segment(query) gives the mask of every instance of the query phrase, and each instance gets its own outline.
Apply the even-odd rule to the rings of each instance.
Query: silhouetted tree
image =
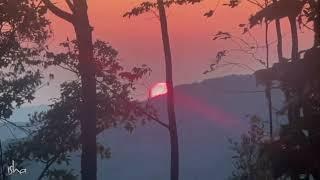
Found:
[[[50,66],[55,65],[66,70],[73,72],[78,78],[77,80],[66,82],[61,85],[61,98],[55,99],[48,110],[44,112],[36,113],[30,118],[30,127],[34,128],[29,137],[9,144],[6,154],[7,160],[14,159],[18,165],[29,160],[45,163],[43,169],[38,178],[39,180],[45,177],[57,177],[61,178],[66,176],[75,178],[77,176],[71,171],[60,169],[55,169],[53,165],[60,164],[69,165],[71,159],[72,153],[81,149],[81,133],[80,129],[81,123],[81,105],[83,101],[81,94],[81,86],[79,66],[79,47],[77,41],[67,41],[61,44],[61,48],[65,48],[66,52],[56,54],[47,52],[47,56],[50,60],[45,63]],[[96,79],[97,83],[97,122],[95,135],[99,135],[104,130],[117,127],[122,127],[131,132],[139,121],[143,123],[147,118],[147,114],[156,117],[152,108],[147,104],[138,102],[131,97],[131,93],[135,90],[135,82],[151,71],[147,66],[135,67],[130,71],[125,71],[119,62],[118,57],[118,52],[108,44],[102,41],[96,41],[93,45],[93,60],[98,78]],[[97,143],[97,152],[103,158],[109,158],[110,154],[109,148],[104,144]]]
[[[256,75],[258,82],[263,82],[266,86],[273,81],[280,82],[280,86],[286,96],[286,103],[284,107],[279,113],[288,113],[289,123],[280,127],[280,138],[273,142],[267,143],[260,147],[263,153],[270,161],[270,171],[275,179],[282,177],[290,177],[290,179],[309,179],[310,173],[314,179],[319,179],[319,160],[316,152],[319,152],[319,126],[317,121],[319,117],[319,95],[318,97],[319,83],[318,74],[320,67],[317,60],[319,57],[318,36],[319,29],[316,29],[318,25],[317,19],[319,12],[317,1],[298,1],[281,0],[274,1],[256,13],[250,20],[251,27],[266,21],[271,21],[287,17],[290,23],[292,38],[292,52],[291,57],[286,60],[282,56],[278,51],[278,55],[280,63],[276,63],[272,68],[257,71]],[[313,48],[298,53],[298,42],[297,23],[307,26],[301,16],[305,16],[307,22],[313,22],[314,27],[309,29],[315,31],[315,38]],[[228,32],[218,32],[214,38],[223,40],[238,39]],[[217,52],[218,63],[229,51],[227,50]],[[235,0],[226,5],[233,7],[237,6],[240,2]],[[211,70],[206,73],[218,67],[217,63],[212,65]],[[240,27],[244,27],[244,32],[248,32],[245,26],[241,24]],[[240,49],[246,52],[252,52],[245,49]],[[257,180],[262,178],[253,178]],[[299,57],[304,54],[303,58]],[[258,1],[251,1],[255,3]]]
[[[260,11],[258,11],[255,15],[250,18],[250,22],[251,26],[254,26],[264,19],[267,21],[270,21],[283,18],[286,17],[289,19],[291,31],[292,45],[292,53],[291,57],[293,61],[300,59],[299,58],[298,39],[297,22],[297,18],[298,16],[301,12],[306,2],[305,1],[297,0],[291,1],[293,0],[281,0],[271,4]]]
[[[267,9],[273,6],[275,6],[275,4],[280,3],[276,0],[272,0],[272,2],[267,0],[258,1],[254,1],[248,0],[247,2],[254,5],[255,5],[262,9],[254,16],[250,18],[250,23],[251,23],[250,27],[254,27],[254,23],[262,22],[263,18],[260,17],[265,11],[265,9]],[[275,20],[275,24],[277,36],[277,46],[278,58],[279,62],[284,62],[282,47],[282,35],[281,30],[280,17],[275,17],[274,20]],[[270,137],[272,140],[273,136],[273,123],[272,102],[272,98],[271,93],[272,93],[271,89],[272,84],[270,82],[266,84],[265,94],[268,102],[269,115],[270,127]],[[269,44],[268,40],[269,26],[270,21],[268,18],[264,18],[265,30],[265,37],[266,57],[266,68],[270,68],[269,55]],[[231,6],[232,8],[238,6],[240,2],[238,2],[235,6],[234,3],[229,2],[231,3],[225,5]],[[295,54],[297,54],[299,50],[295,49],[297,50]],[[255,18],[259,17],[259,21]],[[295,32],[295,35],[297,35],[297,32]],[[296,22],[294,19],[294,23]],[[295,25],[295,29],[296,31],[296,27]]]
[[[302,1],[298,0],[294,1],[282,0],[278,1],[274,0],[272,2],[267,0],[260,1],[249,1],[247,2],[257,6],[261,8],[255,15],[251,16],[249,20],[250,24],[250,28],[251,28],[260,23],[264,22],[266,30],[265,31],[265,37],[266,43],[265,41],[266,53],[266,68],[270,68],[269,55],[268,30],[269,23],[275,19],[276,28],[278,43],[277,47],[278,55],[279,62],[285,62],[285,58],[283,58],[282,47],[282,42],[280,22],[280,18],[288,17],[290,22],[292,38],[292,55],[291,59],[295,60],[299,59],[298,44],[298,40],[297,23],[296,25],[298,15],[300,15],[304,5],[305,5],[306,1]],[[265,84],[266,86],[266,97],[268,101],[269,110],[270,126],[270,133],[271,139],[273,135],[272,114],[272,105],[271,90],[272,86],[271,82]],[[230,1],[226,4],[223,4],[233,8],[238,6],[241,2],[236,0],[234,1]],[[244,34],[250,31],[244,24],[240,26],[244,28]],[[250,50],[243,50],[247,53],[251,53]],[[218,39],[223,39],[219,37]],[[205,72],[210,72],[209,70]],[[242,48],[239,49],[242,50]]]
[[[233,180],[271,180],[272,176],[270,162],[265,154],[262,153],[264,145],[266,142],[266,137],[262,120],[256,116],[252,116],[250,119],[250,127],[247,133],[242,135],[240,141],[235,141],[231,139],[228,141],[231,145],[231,150],[234,152],[233,161],[234,170],[231,177],[228,179]]]
[[[283,61],[284,60],[283,57],[282,40],[282,36],[281,27],[280,18],[275,18],[275,24],[277,39],[277,47],[278,57],[279,61]],[[261,1],[255,1],[247,0],[248,3],[255,5],[262,9],[263,9],[267,6],[265,5],[269,5],[271,3],[267,0]],[[237,7],[240,3],[242,1],[238,0],[229,0],[229,3],[227,3],[223,4],[229,6],[232,8]],[[273,4],[278,2],[280,0],[272,0],[272,2]]]
[[[50,35],[49,22],[45,17],[46,9],[43,5],[41,5],[39,0],[0,0],[0,73],[0,121],[18,127],[18,126],[8,120],[12,114],[14,109],[19,107],[25,103],[30,103],[34,98],[34,93],[40,86],[43,77],[41,73],[42,55],[45,49],[45,42]],[[3,146],[1,148],[1,175],[0,179],[6,180],[6,166],[2,152]]]
[[[300,61],[296,61],[285,63],[281,63],[275,64],[271,69],[257,71],[255,74],[258,81],[264,83],[270,81],[278,81],[286,85],[289,95],[286,103],[281,112],[283,113],[288,112],[289,123],[281,126],[280,133],[280,139],[265,147],[267,153],[271,160],[274,174],[275,177],[279,177],[285,174],[289,175],[293,179],[299,179],[299,175],[305,175],[305,179],[309,179],[310,173],[314,179],[320,179],[319,167],[320,161],[317,154],[319,150],[319,128],[320,126],[318,122],[319,116],[319,81],[318,74],[320,67],[318,59],[319,57],[319,47],[313,47],[305,52],[304,56]]]
[[[81,178],[84,180],[97,180],[97,157],[96,153],[97,149],[96,144],[96,123],[97,119],[96,114],[96,104],[97,106],[96,97],[96,79],[95,81],[96,72],[93,60],[92,33],[93,29],[90,24],[88,14],[88,6],[86,0],[65,0],[69,8],[72,13],[69,13],[59,8],[50,0],[43,0],[44,3],[49,10],[58,17],[72,24],[74,28],[79,48],[79,72],[81,76],[81,85],[82,89],[81,93],[83,102],[82,104],[81,117],[80,115],[81,121],[81,142],[82,146],[81,165]]]
[[[303,9],[303,13],[302,14],[299,18],[299,23],[314,31],[314,47],[318,46],[320,43],[320,16],[319,18],[320,12],[320,5],[319,1],[315,0],[309,0],[307,1],[309,6]],[[309,27],[306,25],[311,22],[313,23],[313,27]],[[303,20],[305,17],[305,23]]]
[[[36,89],[41,83],[41,76],[39,68],[36,67],[41,64],[41,53],[44,48],[43,46],[50,33],[48,26],[50,22],[44,17],[45,9],[43,6],[36,4],[40,2],[36,0],[0,0],[0,7],[1,12],[0,21],[0,90],[0,119],[6,119],[10,117],[14,108],[21,106],[24,102],[30,102],[34,99],[33,95]]]
[[[276,18],[275,21],[276,30],[277,40],[277,48],[278,60],[279,62],[283,62],[283,49],[282,38],[281,23],[279,18]],[[275,3],[278,1],[276,0],[271,1],[274,3]]]
[[[313,16],[314,18],[314,24],[313,22],[314,26],[313,28],[314,32],[314,45],[315,47],[320,45],[320,1],[310,0],[311,2],[309,3],[311,8],[314,10]]]
[[[167,17],[165,8],[174,5],[194,4],[195,3],[201,2],[201,0],[157,0],[157,2],[144,2],[140,4],[140,6],[134,8],[129,12],[125,13],[124,16],[125,17],[137,16],[143,13],[148,12],[155,8],[158,10],[158,17],[160,21],[162,37],[165,59],[166,78],[167,90],[168,88],[167,97],[167,104],[168,120],[169,124],[164,126],[168,128],[170,136],[171,152],[171,165],[170,176],[171,180],[179,180],[179,147],[177,127],[176,121],[174,97],[173,75],[172,68],[172,57],[171,53],[170,40],[168,30]]]

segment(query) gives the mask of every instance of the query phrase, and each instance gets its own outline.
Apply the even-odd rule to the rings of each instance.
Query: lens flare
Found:
[[[152,98],[163,95],[167,94],[168,90],[167,88],[167,84],[165,83],[158,83],[156,84],[151,88],[150,93],[150,97]]]

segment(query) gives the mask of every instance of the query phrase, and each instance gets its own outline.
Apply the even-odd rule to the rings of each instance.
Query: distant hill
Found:
[[[228,137],[237,138],[242,133],[247,130],[248,122],[245,118],[246,114],[255,114],[267,120],[267,107],[263,88],[257,88],[254,77],[250,75],[233,75],[220,78],[206,80],[198,83],[182,85],[176,87],[176,104],[180,143],[181,161],[181,180],[222,180],[229,176],[232,170],[231,159],[231,154],[227,140]],[[120,180],[169,180],[169,141],[168,132],[164,129],[151,121],[144,126],[140,126],[131,134],[119,129],[113,129],[105,131],[98,137],[99,141],[111,147],[112,153],[112,159],[98,162],[98,175],[101,180],[109,179]],[[158,107],[161,119],[166,119],[165,97],[163,96],[150,100]],[[280,92],[273,92],[274,107],[280,107],[283,100]],[[22,179],[35,179],[34,176],[39,170],[34,166],[29,171],[29,176],[19,177]],[[73,163],[75,167],[79,168],[79,157],[75,156]]]

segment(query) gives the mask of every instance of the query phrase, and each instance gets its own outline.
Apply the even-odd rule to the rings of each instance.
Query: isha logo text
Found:
[[[27,172],[27,170],[25,169],[18,169],[15,167],[15,163],[13,160],[12,163],[8,168],[8,175],[12,175],[18,173],[20,175],[28,173]]]

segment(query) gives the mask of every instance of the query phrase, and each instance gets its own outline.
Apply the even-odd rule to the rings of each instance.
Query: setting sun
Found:
[[[254,180],[289,180],[308,179],[320,180],[320,112],[320,62],[320,0],[103,0],[0,0],[1,21],[0,30],[0,180],[36,179],[101,180],[117,179],[122,180],[195,180],[243,179]]]
[[[152,98],[163,95],[167,93],[167,84],[165,83],[158,83],[156,84],[151,88],[150,93],[150,97]]]

